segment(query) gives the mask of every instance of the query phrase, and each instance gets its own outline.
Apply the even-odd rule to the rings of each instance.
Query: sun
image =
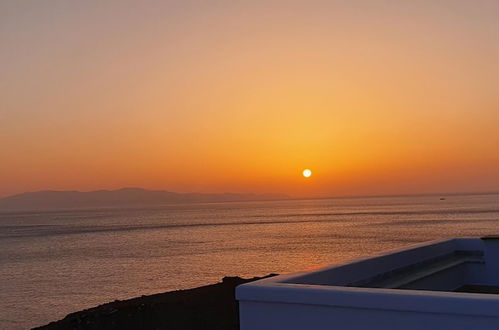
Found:
[[[312,174],[312,171],[309,169],[304,169],[302,173],[305,178],[309,178]]]

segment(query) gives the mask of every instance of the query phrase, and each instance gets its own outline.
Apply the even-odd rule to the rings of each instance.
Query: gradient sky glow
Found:
[[[323,196],[445,192],[499,191],[499,1],[123,1],[11,1],[0,1],[0,196],[33,190],[52,189],[87,190],[130,186],[186,192],[275,192],[298,196]],[[302,175],[303,168],[310,168],[314,175],[306,180]]]

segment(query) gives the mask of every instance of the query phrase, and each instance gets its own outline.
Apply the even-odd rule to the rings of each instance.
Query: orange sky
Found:
[[[186,192],[276,192],[297,196],[315,196],[484,191],[499,191],[499,1],[286,1],[25,1],[1,1],[0,5],[0,196],[41,189],[109,189],[130,186]],[[305,180],[300,174],[304,168],[311,168],[314,176]]]

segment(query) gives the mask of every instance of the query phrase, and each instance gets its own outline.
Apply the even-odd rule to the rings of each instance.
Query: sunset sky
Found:
[[[0,197],[20,192],[50,189],[65,190],[112,189],[131,186],[185,192],[233,192],[284,193],[294,197],[453,192],[499,191],[499,1],[172,1],[0,1]],[[301,176],[304,168],[313,170],[310,179]]]

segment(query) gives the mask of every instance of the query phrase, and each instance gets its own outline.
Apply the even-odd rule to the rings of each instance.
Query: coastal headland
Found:
[[[81,311],[69,314],[62,319],[33,329],[40,330],[103,330],[149,329],[194,330],[212,329],[221,330],[239,330],[239,313],[238,304],[235,298],[235,287],[241,284],[276,275],[270,274],[266,276],[247,279],[236,277],[225,277],[218,283],[191,289],[175,291],[139,297],[127,300],[118,300]]]

